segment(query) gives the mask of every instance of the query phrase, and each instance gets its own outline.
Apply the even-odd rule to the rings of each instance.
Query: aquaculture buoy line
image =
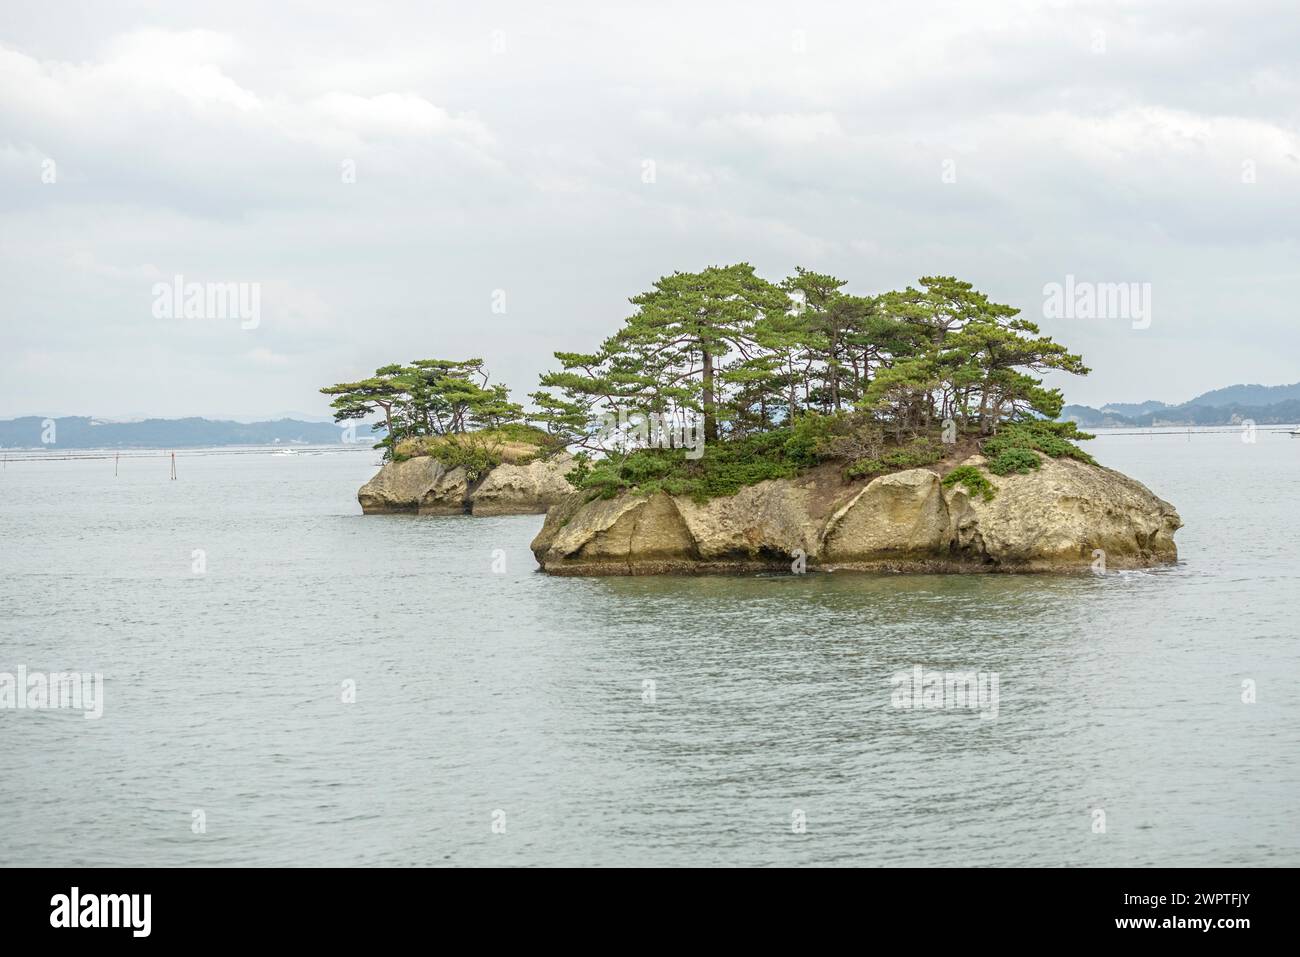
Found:
[[[293,448],[298,455],[309,455],[358,452],[374,453],[367,444],[332,446],[285,446],[213,448],[174,451],[166,450],[71,450],[64,452],[21,449],[4,453],[3,459],[5,466],[10,462],[109,460],[190,457],[225,455],[273,455],[282,453],[286,448]]]
[[[1239,434],[1244,430],[1239,426],[1227,427],[1206,427],[1187,429],[1174,429],[1154,428],[1147,430],[1112,431],[1101,427],[1092,427],[1092,432],[1100,437],[1117,436],[1197,435],[1204,434],[1221,434],[1226,433]],[[1278,426],[1276,427],[1256,427],[1254,432],[1274,432],[1289,433],[1295,430],[1295,426]]]

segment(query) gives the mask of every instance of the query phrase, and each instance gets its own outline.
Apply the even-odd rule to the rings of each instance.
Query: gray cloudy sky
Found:
[[[1087,359],[1094,375],[1062,382],[1069,402],[1181,398],[1232,382],[1300,380],[1296,285],[1300,270],[1300,8],[1289,2],[999,3],[592,3],[543,4],[223,3],[47,3],[5,8],[0,35],[0,416],[91,414],[110,416],[327,414],[319,385],[362,375],[386,361],[479,355],[521,398],[558,350],[587,350],[618,327],[630,297],[670,271],[745,260],[776,280],[802,265],[842,276],[857,293],[900,287],[924,274],[951,273],[1016,306]],[[237,319],[157,319],[152,286],[179,273],[186,281],[260,283],[261,323],[245,330]],[[1081,281],[1151,283],[1150,328],[1116,319],[1043,319],[1044,284]],[[504,290],[505,314],[492,311],[494,290]]]

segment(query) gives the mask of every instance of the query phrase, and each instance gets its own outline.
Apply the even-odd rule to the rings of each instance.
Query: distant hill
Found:
[[[1197,426],[1233,425],[1248,419],[1259,425],[1300,424],[1300,398],[1265,406],[1251,406],[1235,404],[1225,406],[1188,404],[1175,407],[1166,407],[1137,416],[1123,416],[1111,411],[1076,405],[1064,406],[1061,417],[1075,422],[1082,428],[1146,427],[1179,425]]]
[[[1138,403],[1108,403],[1100,408],[1078,405],[1066,405],[1062,411],[1062,418],[1075,421],[1082,427],[1109,427],[1167,425],[1186,425],[1195,426],[1235,424],[1248,418],[1259,424],[1292,424],[1300,422],[1300,382],[1290,385],[1268,386],[1249,384],[1238,384],[1206,392],[1184,403],[1173,405],[1154,400]]]
[[[1088,406],[1070,404],[1064,406],[1060,415],[1060,419],[1074,422],[1083,428],[1111,428],[1135,424],[1132,419],[1123,415]]]
[[[1300,400],[1300,382],[1290,385],[1268,386],[1253,384],[1239,384],[1207,392],[1189,401],[1186,405],[1230,406],[1234,405],[1258,407],[1270,406],[1285,402]]]
[[[1129,417],[1137,416],[1167,408],[1166,403],[1155,401],[1148,401],[1140,403],[1111,403],[1102,407],[1101,412],[1108,413]]]
[[[99,448],[173,448],[239,445],[335,444],[340,442],[341,428],[336,424],[288,419],[249,423],[192,418],[172,419],[149,419],[133,422],[114,422],[85,417],[54,418],[54,443],[43,443],[47,419],[30,416],[0,422],[0,446],[7,448],[51,448],[74,449]],[[378,436],[370,432],[368,423],[359,423],[356,434],[358,441],[373,445]]]

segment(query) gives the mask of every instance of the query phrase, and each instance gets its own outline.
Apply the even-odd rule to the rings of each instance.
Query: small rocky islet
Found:
[[[433,455],[419,455],[385,463],[377,474],[360,488],[357,497],[364,514],[470,515],[487,516],[543,513],[575,491],[565,478],[574,458],[565,452],[551,456],[520,461],[502,461],[478,475],[465,465],[447,465]]]
[[[521,464],[502,462],[477,481],[470,481],[463,466],[448,468],[431,455],[387,463],[357,494],[365,514],[478,515],[546,514],[544,525],[530,546],[542,571],[562,575],[685,574],[789,569],[906,572],[1071,572],[1097,568],[1145,568],[1177,561],[1174,533],[1183,525],[1174,507],[1133,479],[1108,468],[1068,458],[1040,457],[1040,466],[1023,474],[988,475],[993,494],[986,496],[955,482],[945,487],[943,468],[909,468],[868,479],[848,480],[835,467],[818,467],[794,478],[768,480],[701,502],[690,496],[631,492],[604,499],[573,488],[565,476],[574,464],[573,456],[563,453]],[[988,466],[984,456],[975,454],[954,462],[950,469]]]
[[[424,359],[379,368],[371,378],[327,387],[338,421],[382,417],[386,465],[357,493],[363,512],[485,516],[546,513],[531,548],[542,571],[559,575],[683,574],[750,571],[1059,572],[1152,567],[1177,561],[1178,512],[1136,480],[1098,464],[1076,443],[1093,438],[1062,420],[1063,394],[1038,377],[1045,372],[1087,375],[1083,361],[1018,313],[952,276],[923,276],[916,286],[869,296],[845,293],[843,280],[801,268],[783,281],[769,282],[743,263],[666,276],[630,301],[637,309],[594,353],[556,352],[561,369],[542,375],[530,412],[511,401],[505,385],[489,383],[483,360]]]
[[[927,468],[908,469],[860,481],[843,481],[834,469],[815,469],[797,478],[764,481],[729,496],[702,501],[661,493],[589,500],[577,492],[552,508],[531,547],[541,569],[554,574],[599,575],[722,572],[803,569],[903,572],[1064,572],[1106,568],[1144,568],[1177,561],[1174,533],[1183,524],[1174,508],[1129,477],[1094,464],[1045,457],[1040,467],[1025,474],[989,477],[996,493],[989,499],[956,483],[945,489],[940,472]],[[959,463],[976,467],[986,463],[980,455]]]

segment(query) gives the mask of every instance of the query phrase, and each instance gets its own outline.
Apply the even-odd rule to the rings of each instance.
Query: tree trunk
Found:
[[[718,436],[714,390],[714,380],[713,357],[707,348],[702,346],[703,365],[702,382],[702,400],[704,416],[704,434],[706,442],[717,442]]]
[[[389,444],[389,459],[393,458],[396,450],[396,442],[393,431],[391,413],[391,404],[381,404],[385,414],[387,433],[386,438]]]
[[[837,359],[839,349],[837,336],[832,331],[830,354],[831,391],[832,395],[832,405],[835,412],[840,412],[839,374]]]

